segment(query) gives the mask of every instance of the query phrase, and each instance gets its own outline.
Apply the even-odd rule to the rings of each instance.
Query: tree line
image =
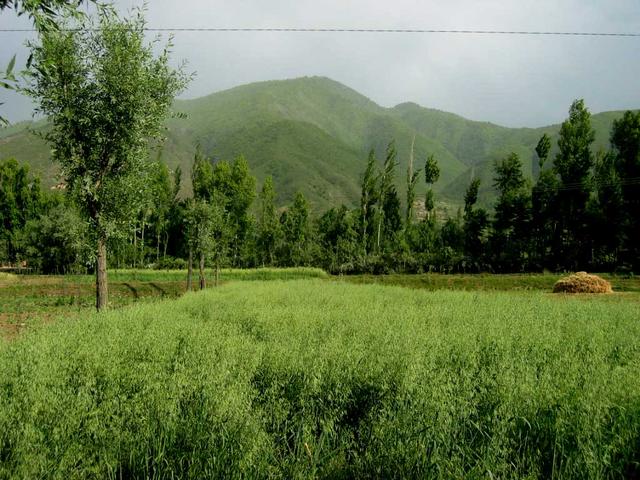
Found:
[[[594,132],[583,100],[572,103],[567,120],[561,126],[556,157],[550,163],[551,140],[545,133],[536,146],[540,174],[533,181],[524,177],[521,160],[514,152],[494,164],[493,186],[499,194],[491,212],[477,204],[480,179],[472,179],[464,195],[464,207],[450,218],[437,218],[433,186],[439,179],[438,161],[431,155],[419,165],[411,155],[402,199],[397,187],[398,163],[394,142],[389,144],[382,160],[371,151],[364,166],[358,207],[338,206],[315,214],[300,191],[289,205],[277,206],[274,179],[267,177],[259,190],[246,160],[241,156],[232,161],[212,161],[198,148],[190,171],[193,194],[189,199],[178,196],[183,175],[179,168],[171,173],[161,158],[146,164],[138,173],[135,207],[120,229],[108,237],[109,265],[120,267],[187,268],[189,285],[206,286],[208,268],[217,273],[222,267],[295,266],[319,266],[333,273],[440,272],[532,272],[548,270],[638,271],[640,255],[640,112],[627,112],[612,125],[610,151],[593,153]],[[0,163],[0,208],[3,220],[0,233],[0,256],[10,262],[26,261],[31,268],[44,272],[71,272],[95,269],[95,253],[88,243],[93,225],[75,208],[68,195],[43,190],[38,179],[12,159]],[[427,184],[423,215],[415,215],[418,182]]]
[[[480,181],[473,178],[464,196],[464,208],[451,218],[438,218],[433,187],[440,175],[437,160],[432,155],[414,169],[413,153],[406,174],[406,196],[403,201],[397,187],[397,152],[391,141],[381,162],[372,151],[363,167],[361,197],[358,207],[337,206],[319,214],[312,212],[303,194],[298,192],[290,205],[277,207],[274,181],[267,177],[258,193],[246,159],[212,162],[198,149],[191,170],[192,198],[179,198],[182,171],[170,172],[160,159],[149,163],[149,142],[162,145],[163,125],[175,97],[191,80],[183,65],[175,69],[170,63],[171,43],[146,42],[144,10],[134,10],[129,18],[122,18],[110,4],[95,3],[96,15],[83,15],[70,2],[5,2],[0,5],[31,15],[38,34],[29,44],[30,57],[25,70],[15,76],[11,60],[0,86],[19,90],[34,99],[37,113],[48,118],[49,126],[41,134],[51,148],[53,159],[60,167],[62,193],[44,191],[26,167],[7,159],[0,166],[0,262],[21,263],[38,272],[94,271],[96,275],[96,306],[99,311],[108,306],[107,266],[187,267],[190,289],[197,269],[200,288],[206,287],[206,268],[237,267],[314,265],[336,273],[516,271],[565,270],[638,270],[640,147],[640,113],[628,112],[612,126],[610,152],[592,152],[594,134],[589,113],[581,100],[574,102],[560,132],[556,157],[547,165],[552,140],[543,135],[536,149],[541,173],[532,183],[523,176],[520,159],[514,153],[494,165],[494,185],[499,195],[492,212],[477,205]],[[424,217],[418,218],[414,211],[417,185],[423,178],[427,185]]]

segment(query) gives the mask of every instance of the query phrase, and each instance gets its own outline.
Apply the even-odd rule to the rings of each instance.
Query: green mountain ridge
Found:
[[[415,138],[415,168],[419,168],[430,153],[440,161],[441,177],[435,188],[440,197],[454,207],[461,204],[464,191],[473,175],[483,178],[480,200],[485,205],[492,201],[494,194],[491,184],[493,162],[515,151],[522,157],[526,176],[536,175],[537,163],[534,148],[543,132],[549,134],[554,142],[560,125],[537,128],[509,128],[486,122],[473,121],[451,113],[423,107],[409,101],[390,108],[382,107],[349,87],[324,77],[304,77],[295,79],[261,82],[240,86],[196,99],[175,101],[175,111],[186,114],[186,118],[173,118],[167,121],[166,139],[162,148],[162,158],[170,168],[181,167],[184,173],[183,195],[190,192],[189,171],[197,144],[215,161],[244,155],[260,184],[267,175],[273,175],[279,202],[288,202],[297,190],[302,190],[315,208],[321,209],[342,203],[353,206],[357,201],[360,188],[359,184],[369,150],[373,147],[382,162],[387,143],[394,139],[398,152],[397,185],[402,195],[411,145]],[[0,130],[0,158],[12,157],[30,164],[48,186],[54,184],[57,170],[50,160],[49,149],[45,142],[30,131],[45,128],[45,120],[33,123],[24,122]],[[611,123],[623,112],[605,112],[593,116],[593,125],[597,132],[596,149],[607,148]],[[419,194],[426,188],[421,184]]]

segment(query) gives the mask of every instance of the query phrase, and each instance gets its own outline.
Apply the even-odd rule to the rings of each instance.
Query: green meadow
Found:
[[[80,317],[91,313],[95,308],[95,275],[22,275],[0,272],[0,338],[12,338],[28,329],[52,322],[62,317]],[[176,298],[185,293],[187,270],[154,270],[114,269],[109,272],[109,299],[111,308],[119,308],[127,305],[152,302],[162,299]],[[290,280],[304,278],[328,278],[327,274],[319,268],[260,268],[251,270],[233,269],[223,269],[220,274],[220,280],[223,284],[230,281],[281,280]],[[208,284],[213,285],[215,276],[214,272],[207,268],[206,277]],[[194,272],[194,284],[197,284],[197,272]]]
[[[0,478],[580,478],[637,478],[640,473],[640,295],[632,291],[603,296],[551,295],[545,289],[489,290],[418,289],[376,284],[353,284],[354,278],[294,278],[325,275],[306,271],[280,280],[275,272],[232,274],[217,287],[175,298],[144,300],[98,315],[85,308],[0,343]],[[164,273],[166,282],[178,281],[178,274]]]

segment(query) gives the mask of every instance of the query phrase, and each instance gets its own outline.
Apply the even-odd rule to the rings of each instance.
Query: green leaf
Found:
[[[12,72],[15,65],[16,57],[15,53],[8,65],[6,70],[6,74],[7,76],[11,75]]]

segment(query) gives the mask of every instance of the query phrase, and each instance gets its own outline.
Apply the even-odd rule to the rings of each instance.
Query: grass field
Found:
[[[391,274],[389,275],[363,275],[345,276],[340,278],[351,283],[364,284],[372,283],[386,285],[391,285],[430,290],[450,289],[472,291],[544,291],[551,292],[554,285],[565,274],[454,274],[450,275],[436,274],[421,274],[413,275]],[[640,277],[624,275],[597,274],[610,282],[616,292],[640,292]]]
[[[235,282],[173,300],[137,304],[101,315],[86,314],[27,332],[0,347],[0,478],[131,478],[637,478],[640,473],[640,328],[637,293],[623,293],[599,297],[554,295],[538,291],[433,291],[312,279],[308,280]]]
[[[91,313],[95,306],[95,277],[91,275],[41,276],[35,275],[17,275],[0,272],[0,338],[11,338],[31,327],[47,323],[62,316],[78,317]],[[185,293],[187,272],[180,270],[166,271],[144,270],[114,270],[109,272],[109,299],[111,308],[117,308],[135,303],[154,301],[158,299],[175,298]],[[220,279],[223,283],[228,281],[285,280],[305,278],[327,278],[323,270],[308,268],[271,269],[270,268],[248,270],[226,269],[222,271]],[[208,281],[212,283],[213,272],[207,271]],[[196,273],[194,282],[198,283]]]
[[[17,275],[0,272],[0,338],[12,338],[29,328],[50,322],[62,316],[81,316],[91,313],[95,304],[95,279],[93,275],[42,276],[34,275]],[[500,291],[550,291],[561,275],[551,274],[540,275],[532,274],[498,275],[483,274],[477,275],[449,275],[433,274],[411,275],[362,275],[331,277],[321,270],[313,268],[289,268],[285,269],[262,268],[250,270],[223,269],[220,278],[222,284],[235,281],[289,280],[314,278],[361,284],[376,284],[402,286],[417,289],[435,290]],[[167,298],[176,298],[185,293],[187,270],[111,270],[109,274],[110,286],[110,308],[117,308],[136,303],[149,302]],[[616,292],[640,292],[640,277],[618,276],[603,274],[612,283]],[[209,286],[213,285],[213,272],[207,271]]]

